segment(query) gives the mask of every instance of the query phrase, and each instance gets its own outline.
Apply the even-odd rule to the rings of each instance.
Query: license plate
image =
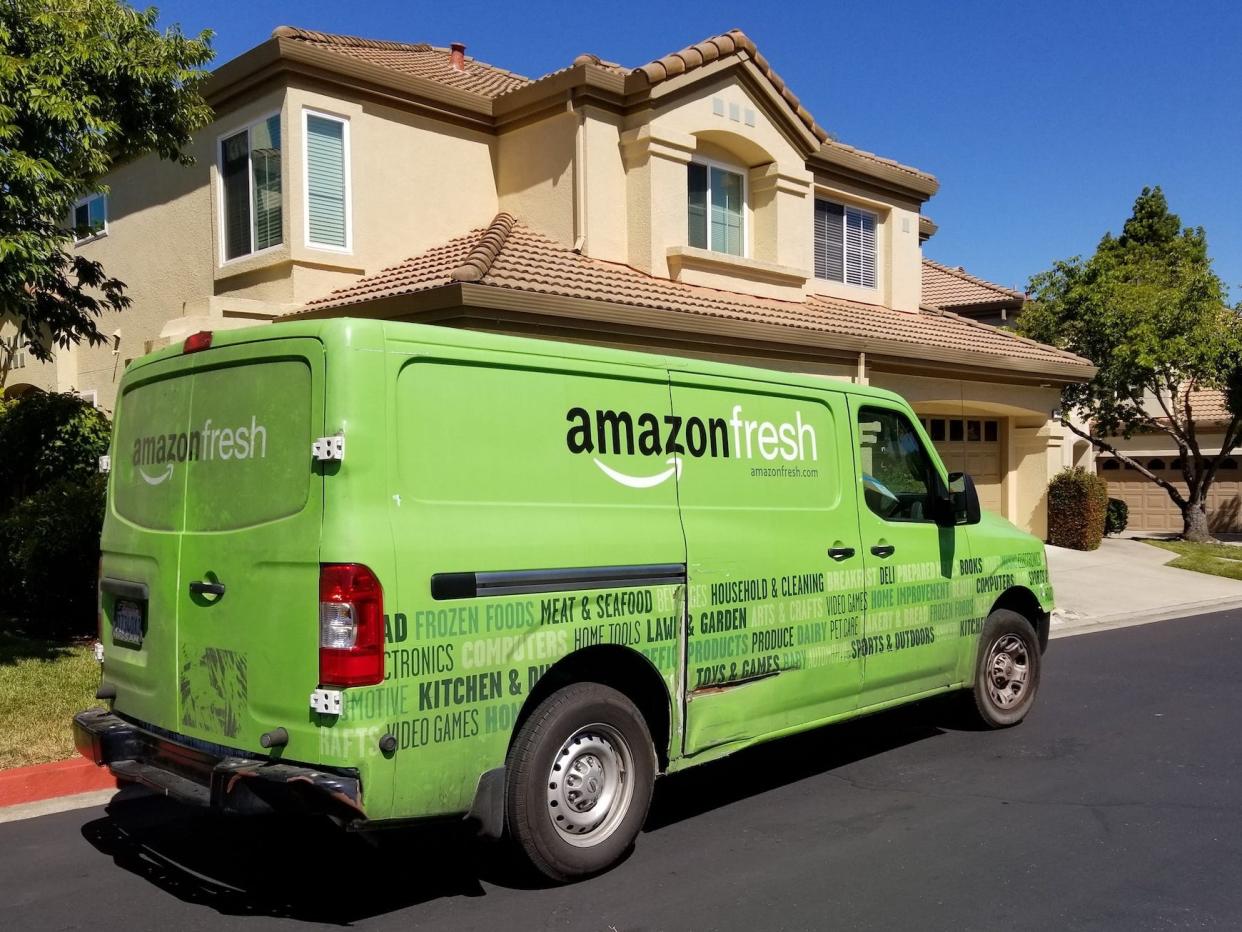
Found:
[[[141,647],[143,640],[143,607],[141,603],[125,600],[117,600],[114,609],[112,635],[114,643],[137,647]]]

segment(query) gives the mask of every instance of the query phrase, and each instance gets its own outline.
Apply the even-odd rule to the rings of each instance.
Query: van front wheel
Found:
[[[988,616],[981,632],[970,705],[982,724],[991,728],[1009,727],[1021,722],[1033,704],[1040,680],[1041,656],[1037,635],[1031,623],[1023,616],[1013,611],[998,609]]]
[[[576,683],[563,688],[543,701],[521,727],[510,750],[506,766],[506,822],[510,836],[535,867],[548,878],[564,882],[592,874],[613,865],[631,845],[647,816],[655,773],[655,753],[645,719],[629,699],[620,692],[598,683]]]

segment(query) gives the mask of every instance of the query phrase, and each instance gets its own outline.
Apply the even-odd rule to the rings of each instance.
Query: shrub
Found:
[[[1125,501],[1109,497],[1107,505],[1105,528],[1106,534],[1118,534],[1124,532],[1128,525],[1128,506]]]
[[[85,481],[98,474],[98,458],[107,452],[111,427],[107,416],[84,399],[68,394],[35,392],[0,406],[0,501],[0,514],[47,485],[60,480]]]
[[[1106,480],[1078,466],[1062,471],[1050,481],[1048,489],[1048,542],[1053,545],[1079,550],[1093,550],[1098,548],[1104,532],[1108,498]]]
[[[95,631],[95,584],[99,555],[99,538],[105,504],[105,477],[98,472],[98,458],[108,450],[110,426],[107,416],[84,400],[70,394],[34,393],[0,404],[0,556],[0,592],[5,594],[0,610],[29,634],[52,638],[87,635]]]
[[[17,618],[26,634],[54,639],[90,635],[96,631],[96,581],[99,557],[99,541],[105,507],[106,477],[96,472],[86,479],[62,479],[48,485],[20,501],[0,517],[0,590],[6,593],[4,610]]]

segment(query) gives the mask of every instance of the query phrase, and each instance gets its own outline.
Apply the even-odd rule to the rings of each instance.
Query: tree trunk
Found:
[[[1202,502],[1192,502],[1186,504],[1182,510],[1184,527],[1182,536],[1184,540],[1195,542],[1211,542],[1215,540],[1210,530],[1205,508]]]

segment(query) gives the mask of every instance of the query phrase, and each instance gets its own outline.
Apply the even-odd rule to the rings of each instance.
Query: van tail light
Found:
[[[340,687],[376,685],[384,680],[384,650],[383,593],[379,581],[370,569],[360,564],[322,564],[319,587],[319,678],[321,686]]]
[[[186,338],[183,344],[183,353],[190,353],[208,349],[212,344],[213,335],[212,331],[199,331]]]

